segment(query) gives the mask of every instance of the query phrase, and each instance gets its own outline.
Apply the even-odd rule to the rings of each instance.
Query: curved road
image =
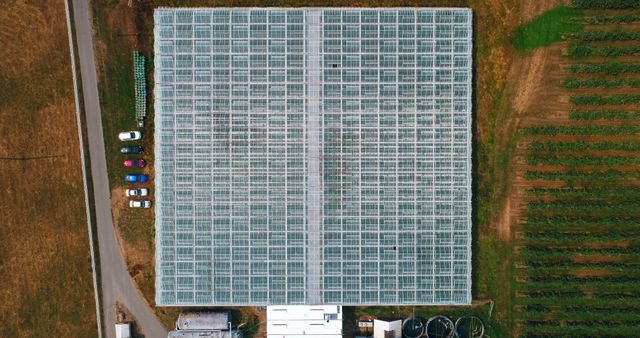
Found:
[[[108,178],[100,107],[97,84],[97,79],[92,38],[92,18],[90,12],[88,0],[73,0],[73,18],[76,31],[75,37],[78,48],[78,56],[87,127],[90,158],[98,236],[101,278],[103,323],[107,338],[115,338],[115,314],[114,307],[117,301],[124,305],[136,319],[136,323],[140,327],[147,338],[162,338],[167,337],[167,332],[136,288],[128,272],[115,235],[111,210],[110,193]]]

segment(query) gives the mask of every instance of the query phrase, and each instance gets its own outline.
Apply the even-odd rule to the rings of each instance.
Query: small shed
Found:
[[[375,319],[374,322],[374,338],[402,338],[402,320],[387,321]]]
[[[115,330],[116,338],[131,338],[131,324],[129,323],[116,323],[115,326]]]
[[[182,311],[179,316],[177,323],[177,330],[229,330],[232,319],[230,311]]]

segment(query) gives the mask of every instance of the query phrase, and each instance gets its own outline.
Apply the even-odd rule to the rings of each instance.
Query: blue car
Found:
[[[126,183],[144,183],[148,181],[148,176],[143,174],[126,174],[124,178]]]

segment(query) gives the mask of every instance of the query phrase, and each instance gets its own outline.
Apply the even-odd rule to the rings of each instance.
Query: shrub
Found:
[[[635,40],[640,38],[640,31],[628,31],[617,29],[619,30],[607,31],[584,31],[572,33],[567,35],[568,37],[584,41],[616,41],[631,40]]]
[[[626,14],[608,15],[600,14],[595,16],[585,17],[583,20],[584,23],[591,24],[601,24],[624,23],[630,23],[640,21],[640,15],[633,13]]]
[[[576,58],[581,58],[591,56],[608,57],[612,57],[629,55],[633,55],[640,52],[640,46],[623,47],[609,46],[593,46],[582,44],[574,44],[569,47],[569,56]]]
[[[525,128],[524,133],[527,135],[547,135],[551,136],[556,135],[630,135],[640,132],[640,126],[622,125],[584,126],[557,126],[552,125],[548,126],[533,126]]]
[[[622,73],[640,73],[640,64],[626,63],[609,62],[607,63],[592,63],[574,64],[569,66],[568,69],[573,73],[604,73],[612,75],[616,75]]]
[[[608,104],[619,105],[640,103],[640,95],[636,94],[621,94],[608,96],[604,96],[596,94],[589,94],[585,95],[579,95],[570,97],[570,102],[576,105],[610,105]]]
[[[616,79],[600,78],[578,79],[569,77],[564,80],[563,86],[570,89],[585,88],[616,88],[625,87],[640,88],[640,79]]]

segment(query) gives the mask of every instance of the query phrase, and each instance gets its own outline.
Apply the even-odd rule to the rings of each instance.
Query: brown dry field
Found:
[[[62,0],[33,2],[7,0],[0,7],[0,129],[0,245],[0,337],[96,337],[97,332],[87,229],[75,113],[64,4]],[[39,159],[17,159],[15,158],[43,157]]]

